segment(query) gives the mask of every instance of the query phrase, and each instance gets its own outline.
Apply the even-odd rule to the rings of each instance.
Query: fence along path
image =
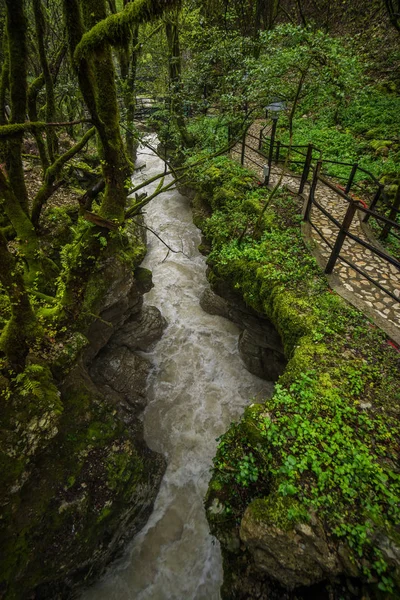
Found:
[[[356,210],[344,239],[339,255],[333,265],[333,277],[330,282],[337,292],[359,308],[366,314],[398,344],[400,343],[400,263],[388,255],[366,235],[361,223],[362,215],[360,210]],[[314,188],[307,182],[304,192],[308,197],[308,221],[310,225],[310,236],[317,246],[320,264],[326,268],[332,255],[332,251],[338,241],[339,233],[350,204],[344,193],[340,194],[340,190],[332,181],[314,178]],[[231,156],[256,174],[262,182],[264,178],[263,168],[267,157],[259,151],[260,124],[256,122],[248,129],[244,144],[239,142],[233,149]],[[269,183],[275,185],[282,178],[281,184],[295,190],[299,187],[300,176],[286,171],[282,174],[282,167],[272,165]],[[309,202],[312,192],[314,202]],[[362,209],[360,204],[353,208]],[[358,238],[360,242],[354,239],[350,235]]]

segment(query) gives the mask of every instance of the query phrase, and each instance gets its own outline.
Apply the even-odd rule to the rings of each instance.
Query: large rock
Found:
[[[91,324],[87,333],[89,345],[84,355],[84,360],[86,364],[90,363],[98,353],[108,342],[114,333],[128,320],[141,311],[143,304],[143,294],[149,292],[153,285],[150,271],[140,268],[133,271],[130,265],[122,262],[112,260],[107,263],[101,273],[101,280],[107,283],[104,295],[101,297],[100,304],[97,308],[98,317]]]
[[[257,515],[260,510],[264,514],[262,508],[263,500],[255,500],[246,510],[240,526],[240,537],[253,558],[256,568],[265,573],[288,589],[304,586],[312,586],[324,580],[330,580],[341,573],[343,569],[336,553],[330,549],[322,527],[315,518],[308,524],[300,523],[294,526],[290,525],[286,528],[264,519],[258,519]]]
[[[270,381],[276,381],[285,369],[286,361],[282,351],[269,347],[267,339],[265,342],[260,340],[263,336],[256,332],[250,331],[246,329],[241,334],[239,338],[239,353],[248,371],[253,374]]]
[[[61,389],[61,400],[66,409],[59,417],[58,427],[52,440],[41,452],[40,459],[23,472],[23,488],[12,490],[0,522],[0,597],[14,600],[62,598],[66,600],[77,596],[77,588],[99,576],[106,566],[121,550],[125,542],[143,527],[150,514],[165,467],[165,461],[161,455],[149,450],[145,444],[139,426],[131,427],[123,425],[106,397],[92,381],[83,366],[77,366],[70,372]]]
[[[146,384],[150,363],[145,359],[133,353],[129,348],[122,346],[123,347],[106,348],[96,359],[90,371],[91,377],[101,389],[103,393],[109,394],[113,397],[114,393],[118,394],[118,400],[123,400],[138,411],[144,408],[146,404]]]
[[[206,288],[203,293],[200,299],[200,305],[203,310],[209,314],[221,316],[228,319],[233,320],[233,316],[230,310],[230,306],[227,301],[213,292],[210,288]]]
[[[139,350],[144,351],[148,351],[154,342],[160,339],[164,329],[167,325],[166,321],[162,316],[158,308],[151,306],[145,306],[139,313],[135,313],[132,318],[125,323],[112,338],[111,342],[113,346],[125,346],[132,351]]]
[[[224,317],[235,323],[242,331],[239,338],[239,353],[246,367],[251,373],[269,381],[275,381],[284,371],[286,364],[283,347],[280,337],[270,320],[258,314],[244,303],[240,296],[228,287],[220,283],[216,287],[218,294],[207,288],[200,299],[200,305],[207,313]]]

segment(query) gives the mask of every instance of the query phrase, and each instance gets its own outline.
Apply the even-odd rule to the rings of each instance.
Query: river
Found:
[[[127,548],[123,558],[113,564],[102,579],[82,595],[82,600],[217,600],[222,579],[222,564],[218,542],[209,533],[203,505],[218,436],[224,432],[232,421],[238,419],[251,398],[270,396],[273,385],[250,374],[243,366],[237,352],[238,327],[221,317],[208,315],[200,307],[199,300],[207,285],[205,258],[197,251],[201,240],[200,232],[193,224],[189,200],[176,190],[171,190],[154,199],[145,209],[146,223],[171,247],[184,253],[172,253],[152,234],[148,232],[148,253],[142,266],[152,270],[154,287],[145,297],[145,303],[159,307],[168,324],[164,334],[151,352],[144,354],[153,364],[148,384],[148,405],[143,415],[145,438],[148,446],[164,455],[168,464],[153,511],[146,525]],[[144,148],[138,159],[147,165],[134,179],[137,183],[163,171],[163,160]],[[145,189],[149,193],[157,187],[157,182]]]

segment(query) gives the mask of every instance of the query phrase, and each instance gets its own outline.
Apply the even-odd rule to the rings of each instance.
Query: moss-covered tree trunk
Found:
[[[168,47],[168,69],[169,73],[170,101],[170,108],[172,116],[175,121],[181,136],[182,142],[185,147],[191,147],[193,144],[193,140],[187,130],[184,117],[184,112],[181,91],[181,54],[179,36],[179,27],[178,23],[179,15],[177,9],[172,16],[166,20],[165,29]]]
[[[45,175],[45,179],[43,184],[34,198],[32,203],[31,220],[34,227],[37,228],[39,223],[41,212],[44,205],[58,187],[59,185],[57,181],[65,164],[85,147],[88,142],[95,134],[95,128],[92,128],[86,132],[79,142],[57,159],[47,170]]]
[[[106,187],[101,209],[102,217],[121,223],[123,222],[127,193],[125,182],[131,172],[125,153],[123,141],[119,129],[119,114],[115,82],[115,73],[112,58],[111,49],[108,43],[102,43],[94,54],[80,60],[76,66],[80,87],[101,141],[103,158],[103,174]],[[74,0],[64,0],[64,11],[66,19],[70,48],[72,56],[84,33],[82,14],[84,15],[87,29],[107,17],[105,0],[81,0],[81,4]]]
[[[26,214],[14,193],[10,184],[6,179],[3,173],[0,170],[0,195],[3,210],[13,227],[20,241],[19,248],[19,254],[24,261],[25,267],[25,281],[27,285],[35,285],[44,290],[56,275],[58,271],[56,265],[42,253],[36,231],[28,214]]]
[[[9,69],[8,46],[8,42],[7,37],[5,34],[3,44],[3,51],[4,57],[2,66],[1,70],[0,81],[0,126],[6,124],[6,117],[5,113],[6,101],[6,96],[9,85]]]
[[[9,52],[9,75],[11,106],[10,124],[25,122],[27,106],[27,22],[24,10],[24,0],[6,0],[7,12],[7,32]],[[23,137],[22,133],[12,137],[7,143],[7,166],[10,182],[15,196],[24,212],[28,213],[28,198],[24,176],[21,153]]]
[[[0,340],[0,351],[5,356],[9,367],[18,372],[23,369],[26,356],[37,337],[40,333],[40,328],[34,312],[30,303],[21,270],[15,258],[8,250],[6,239],[0,230],[0,281],[10,300],[11,312],[11,317],[3,331]]]
[[[3,210],[11,223],[20,241],[20,255],[24,257],[25,265],[25,278],[27,283],[33,283],[39,275],[41,282],[45,284],[46,275],[55,276],[51,263],[41,253],[38,239],[28,213],[28,197],[26,188],[22,162],[22,151],[23,131],[13,135],[5,143],[7,175],[0,171],[0,195]],[[27,98],[27,22],[24,10],[23,0],[7,0],[7,30],[10,78],[11,124],[24,123],[26,118]]]
[[[126,145],[128,157],[132,159],[136,158],[136,151],[135,138],[132,132],[134,129],[134,120],[136,104],[136,90],[135,92],[138,51],[139,51],[138,44],[139,27],[135,25],[132,30],[132,37],[129,45],[120,56],[120,63],[121,77],[123,84],[123,96],[126,113],[127,126],[126,139]]]
[[[39,120],[37,110],[37,101],[38,95],[44,84],[43,72],[39,77],[35,78],[28,88],[28,115],[31,122],[36,122]],[[50,162],[47,154],[46,145],[44,141],[42,132],[34,129],[33,133],[37,146],[43,170],[44,173],[49,166]]]
[[[39,52],[40,62],[45,83],[46,95],[46,122],[54,122],[56,115],[56,107],[53,82],[48,60],[46,55],[45,46],[46,24],[41,0],[33,0],[33,6],[35,19],[36,39]],[[46,132],[47,149],[51,162],[54,162],[55,158],[58,153],[58,140],[54,129],[48,128]]]
[[[123,223],[127,194],[126,181],[131,171],[127,160],[119,126],[119,111],[115,81],[115,73],[110,45],[104,42],[90,58],[94,79],[97,114],[102,125],[99,132],[104,158],[103,173],[106,185],[104,196],[100,211],[101,215],[110,220],[115,220],[119,223]],[[88,28],[107,17],[105,0],[81,0],[88,14],[87,22]]]

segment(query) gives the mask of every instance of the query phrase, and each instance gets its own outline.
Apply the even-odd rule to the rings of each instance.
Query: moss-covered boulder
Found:
[[[43,428],[50,418],[42,417],[33,429],[31,419],[27,428],[36,439],[35,457],[15,457],[16,469],[23,460],[18,486],[1,486],[6,493],[2,499],[3,509],[0,529],[1,545],[0,562],[1,584],[4,598],[16,599],[29,597],[33,592],[39,597],[69,597],[75,587],[96,577],[121,547],[126,538],[142,527],[149,515],[164,468],[164,459],[149,450],[138,435],[134,435],[115,416],[115,412],[81,367],[75,367],[63,385],[60,398],[56,393],[58,405],[67,406],[69,410],[59,411],[57,425],[53,424],[52,437],[46,444]],[[9,464],[8,470],[2,474],[10,475]],[[57,414],[57,403],[53,410]]]
[[[109,370],[100,371],[95,359],[122,325],[135,315],[140,320],[143,293],[152,287],[151,273],[138,266],[145,253],[143,242],[132,230],[110,240],[85,284],[83,308],[79,320],[57,329],[44,311],[52,314],[52,308],[42,310],[46,342],[29,352],[25,369],[20,373],[1,377],[0,382],[2,405],[0,444],[0,596],[6,600],[23,600],[27,598],[68,598],[74,596],[78,587],[95,579],[122,547],[145,523],[151,511],[165,467],[165,461],[160,455],[149,450],[144,442],[139,412],[144,408],[147,364],[126,348],[120,349],[114,344],[112,352],[122,356],[112,384]]]

